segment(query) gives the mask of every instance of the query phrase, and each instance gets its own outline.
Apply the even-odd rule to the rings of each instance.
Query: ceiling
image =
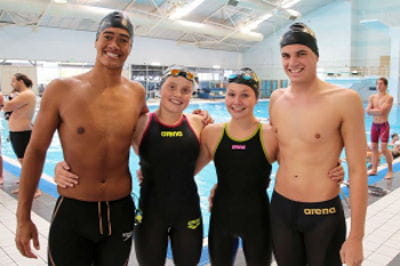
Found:
[[[302,16],[325,5],[338,0],[302,0],[287,9],[284,5],[294,0],[205,0],[187,15],[179,19],[171,19],[172,12],[200,0],[66,0],[68,3],[55,3],[55,0],[0,0],[0,28],[12,25],[29,26],[34,30],[40,27],[46,27],[68,29],[82,31],[96,31],[99,21],[112,10],[122,10],[126,12],[134,23],[136,35],[151,38],[173,40],[182,45],[192,45],[202,48],[235,51],[241,51],[245,50],[298,17],[295,11],[299,12]],[[270,18],[260,23],[257,28],[250,31],[242,29],[267,14],[271,14]]]

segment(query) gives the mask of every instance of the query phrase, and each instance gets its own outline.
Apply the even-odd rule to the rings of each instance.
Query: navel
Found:
[[[316,139],[318,139],[322,136],[318,133],[316,133],[315,136]]]
[[[81,127],[78,127],[76,131],[78,134],[84,134],[85,132],[85,128]]]

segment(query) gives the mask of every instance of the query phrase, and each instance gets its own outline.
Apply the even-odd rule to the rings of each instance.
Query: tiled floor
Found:
[[[371,204],[368,208],[365,239],[364,240],[364,251],[365,259],[363,265],[368,266],[382,266],[386,265],[395,266],[400,266],[400,188],[396,188],[387,195]],[[41,246],[40,251],[36,251],[38,260],[28,259],[20,255],[15,246],[14,241],[16,225],[16,221],[15,214],[17,202],[15,198],[9,195],[8,191],[15,182],[14,177],[10,174],[6,172],[6,184],[0,188],[0,265],[30,265],[47,265],[47,238],[49,225],[48,218],[40,208],[44,208],[48,211],[50,207],[52,198],[50,196],[44,195],[40,200],[35,200],[34,209],[44,217],[45,219],[33,212],[32,218],[38,228],[40,235],[39,237]],[[245,265],[243,255],[239,254],[236,265]],[[133,251],[131,257],[130,266],[137,265]],[[400,173],[396,173],[394,182],[398,184],[400,180]],[[168,261],[167,265],[172,265],[171,261]],[[43,201],[47,202],[44,205]]]

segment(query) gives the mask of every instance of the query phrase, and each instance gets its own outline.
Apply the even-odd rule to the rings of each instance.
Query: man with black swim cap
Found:
[[[304,45],[308,47],[319,57],[319,53],[317,43],[314,32],[308,27],[305,24],[301,23],[295,23],[291,25],[289,30],[283,35],[280,42],[280,46],[281,48],[287,45],[294,44],[300,44]]]
[[[131,40],[133,39],[134,35],[134,28],[128,17],[124,14],[122,12],[114,11],[103,18],[99,24],[99,26],[96,35],[96,40],[98,40],[100,33],[104,31],[106,29],[111,27],[125,29],[128,33]]]
[[[30,217],[33,195],[41,174],[46,152],[55,131],[58,130],[63,149],[64,156],[72,171],[79,176],[79,185],[67,189],[58,186],[59,197],[56,204],[49,233],[49,250],[48,257],[50,265],[127,265],[131,247],[134,217],[134,204],[131,198],[131,176],[128,165],[130,146],[139,116],[147,110],[145,102],[145,89],[139,83],[131,81],[121,76],[123,66],[132,48],[133,28],[128,18],[120,12],[113,12],[102,20],[96,36],[95,47],[97,51],[95,65],[89,72],[66,79],[57,79],[51,82],[44,92],[30,143],[26,152],[22,169],[17,215],[16,243],[19,250],[25,257],[36,258],[30,247],[31,239],[35,248],[39,249],[38,232]]]
[[[290,87],[273,91],[270,103],[270,121],[279,143],[280,163],[276,178],[275,190],[272,196],[271,207],[271,228],[274,253],[278,265],[290,266],[315,265],[360,265],[363,258],[362,241],[364,233],[367,193],[367,182],[365,161],[366,147],[363,107],[359,96],[355,91],[324,82],[317,77],[317,64],[319,57],[317,41],[313,32],[304,24],[295,22],[283,36],[280,43],[283,68],[290,81]],[[327,177],[328,170],[336,165],[344,147],[348,160],[350,180],[351,224],[350,232],[346,240],[346,225],[340,198],[338,196],[341,186]]]

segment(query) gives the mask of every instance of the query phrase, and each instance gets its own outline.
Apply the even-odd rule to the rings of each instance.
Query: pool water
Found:
[[[208,223],[210,214],[208,210],[208,198],[209,192],[216,181],[216,176],[214,164],[210,163],[195,177],[198,187],[201,202],[201,206],[204,224],[204,235],[207,236],[208,232]],[[226,110],[223,101],[216,103],[199,103],[193,104],[188,107],[187,112],[200,108],[208,111],[212,116],[216,122],[223,122],[229,120],[229,114]],[[44,171],[48,176],[53,176],[55,164],[63,159],[60,142],[57,134],[55,134],[47,153]],[[7,122],[3,119],[1,114],[1,135],[3,143],[1,147],[3,155],[16,159],[9,142],[5,141],[8,137],[8,131]],[[390,114],[389,119],[391,126],[391,133],[396,132],[400,132],[400,107],[394,106]],[[138,158],[132,150],[130,158],[130,167],[133,178],[133,192],[138,196],[138,183],[135,175],[138,168]],[[267,118],[269,101],[260,101],[255,108],[255,116],[261,118]],[[41,189],[57,198],[56,189],[54,185],[42,179],[39,185]],[[271,195],[274,184],[274,178],[278,167],[276,163],[272,167],[271,183],[267,192]],[[367,140],[369,140],[369,130],[372,120],[371,116],[365,115]],[[5,166],[7,170],[11,169],[14,174],[19,175],[19,170],[5,162]],[[375,183],[383,177],[380,175],[378,176],[369,178],[369,184]],[[155,110],[157,106],[149,106],[151,111]],[[347,189],[344,189],[344,194],[348,193]]]

